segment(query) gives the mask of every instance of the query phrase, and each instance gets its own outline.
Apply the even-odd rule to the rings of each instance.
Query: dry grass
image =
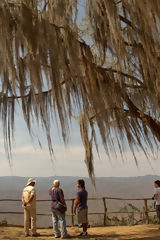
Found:
[[[97,240],[101,239],[106,240],[127,240],[131,239],[134,240],[138,239],[151,240],[159,240],[160,238],[160,231],[157,230],[157,226],[153,225],[140,225],[138,226],[126,226],[106,227],[102,227],[92,228],[88,230],[89,235],[88,237],[84,237],[82,238],[84,239]],[[22,228],[14,227],[1,227],[0,230],[0,239],[22,240],[25,239],[38,239],[31,237],[25,238],[23,233],[23,229]],[[52,229],[42,229],[37,231],[41,233],[41,236],[37,238],[40,239],[44,239],[42,240],[49,239],[54,239],[54,237],[52,234]],[[76,228],[68,228],[68,232],[72,237],[70,238],[76,240],[78,239],[83,237],[76,237],[78,235],[80,230]]]

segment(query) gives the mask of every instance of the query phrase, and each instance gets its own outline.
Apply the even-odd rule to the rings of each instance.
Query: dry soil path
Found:
[[[157,229],[157,226],[153,225],[141,225],[137,226],[128,226],[106,227],[99,227],[87,229],[89,234],[87,237],[77,237],[80,231],[76,228],[68,228],[68,233],[72,236],[71,239],[76,240],[80,239],[101,240],[127,240],[131,239],[134,240],[140,239],[147,240],[160,240],[160,230]],[[38,232],[42,235],[39,237],[29,237],[25,238],[23,232],[23,228],[13,227],[0,227],[0,239],[7,240],[32,240],[39,239],[44,240],[55,239],[53,235],[52,234],[52,229],[38,229]]]

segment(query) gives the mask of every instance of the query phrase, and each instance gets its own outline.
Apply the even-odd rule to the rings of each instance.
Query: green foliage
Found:
[[[140,209],[139,209],[135,206],[133,204],[129,203],[128,206],[129,208],[130,206],[131,210],[133,210],[135,212],[141,212]]]
[[[0,221],[0,226],[7,226],[8,224],[6,219],[5,218]]]
[[[149,216],[149,223],[152,224],[159,224],[159,220],[156,215],[152,216]]]
[[[149,216],[149,223],[152,224],[159,224],[159,219],[158,219],[156,214],[152,216]],[[154,211],[155,209],[154,203],[152,203],[152,204],[148,206],[148,210],[150,211]]]
[[[107,217],[107,225],[116,225],[120,226],[135,225],[143,224],[145,223],[145,219],[144,208],[142,209],[137,208],[137,207],[130,203],[119,209],[119,211],[123,213],[123,212],[127,212],[125,214],[125,216],[119,216],[121,215],[111,217]],[[152,224],[158,224],[159,222],[157,216],[154,214],[152,217],[150,214],[149,219],[149,223]],[[148,206],[148,211],[153,211],[155,210],[154,205],[154,203],[152,203],[152,204]]]
[[[154,211],[155,209],[154,203],[153,203],[149,205],[148,208],[149,211]]]

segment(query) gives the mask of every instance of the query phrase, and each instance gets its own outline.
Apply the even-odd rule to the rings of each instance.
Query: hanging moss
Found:
[[[66,143],[68,139],[70,122],[76,110],[80,112],[80,130],[86,154],[85,161],[91,178],[94,174],[92,146],[94,141],[98,152],[95,128],[99,131],[105,149],[108,155],[113,151],[117,152],[117,145],[122,155],[127,141],[137,163],[134,153],[136,147],[141,148],[146,153],[144,143],[153,150],[154,143],[158,143],[160,139],[159,105],[160,101],[160,70],[159,66],[160,60],[160,7],[159,0],[100,0],[84,0],[92,34],[91,37],[94,47],[87,44],[79,35],[80,30],[77,25],[78,7],[78,1],[72,0],[38,0],[16,0],[10,1],[0,0],[0,85],[1,89],[0,98],[0,119],[3,124],[5,147],[10,158],[11,153],[12,139],[14,131],[14,124],[15,104],[19,101],[30,134],[32,134],[32,116],[36,117],[37,123],[41,122],[47,137],[50,153],[53,154],[51,135],[51,121],[54,116],[58,117],[64,142]],[[106,57],[113,60],[114,64],[107,64]],[[89,138],[90,128],[92,133]]]

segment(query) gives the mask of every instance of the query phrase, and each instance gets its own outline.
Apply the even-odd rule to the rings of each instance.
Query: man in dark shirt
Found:
[[[88,217],[88,207],[87,205],[88,193],[85,189],[85,183],[83,179],[80,179],[79,181],[78,179],[77,186],[79,190],[77,193],[76,201],[74,211],[75,215],[76,213],[76,208],[78,211],[78,223],[81,224],[82,224],[83,230],[83,232],[79,235],[82,236],[87,236],[88,232],[87,234]]]
[[[52,216],[53,226],[55,238],[59,238],[61,235],[61,238],[66,238],[70,236],[67,233],[66,227],[65,212],[61,212],[57,209],[56,208],[57,203],[59,202],[66,206],[65,200],[64,197],[63,191],[60,187],[59,189],[60,183],[60,181],[59,180],[55,180],[52,187],[49,191],[49,195],[50,195],[52,200],[51,202],[51,206]],[[58,220],[60,221],[61,229],[62,229],[62,233],[60,235],[60,232],[58,228]]]

